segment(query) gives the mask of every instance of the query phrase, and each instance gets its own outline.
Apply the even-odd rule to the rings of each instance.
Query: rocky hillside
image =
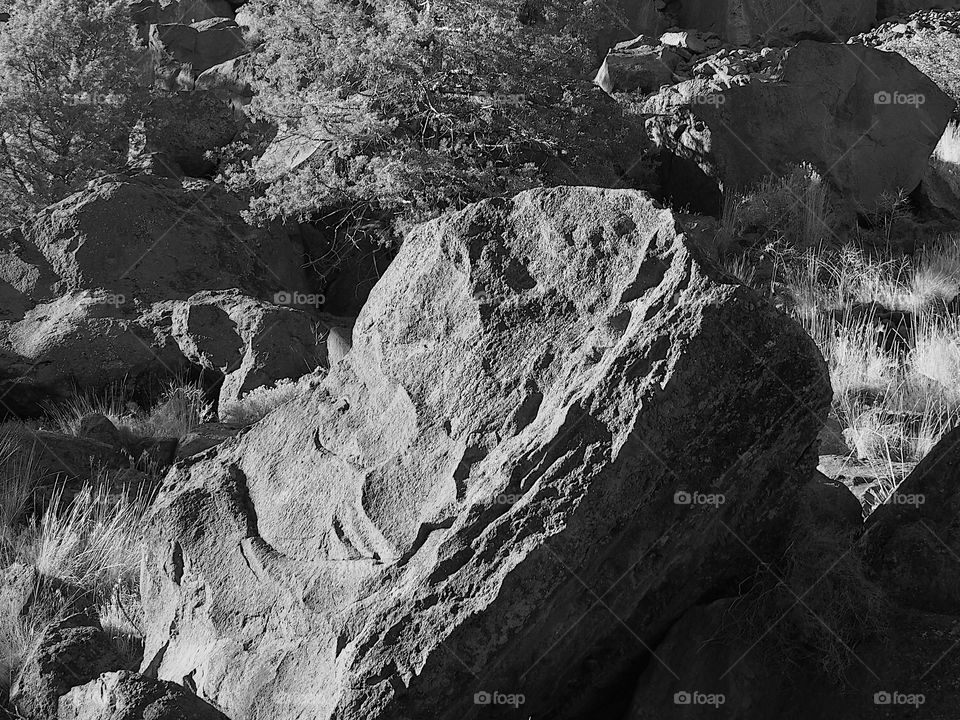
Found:
[[[955,718],[960,686],[956,444],[960,433],[960,133],[956,58],[960,3],[919,0],[622,0],[608,5],[566,0],[354,4],[325,0],[8,0],[0,9],[0,413],[0,715],[23,720],[367,720],[525,718],[540,720]]]

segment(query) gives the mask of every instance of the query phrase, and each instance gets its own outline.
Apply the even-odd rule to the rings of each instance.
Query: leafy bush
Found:
[[[126,160],[127,136],[142,103],[137,81],[144,48],[139,47],[124,0],[6,0],[0,8],[10,13],[10,20],[0,25],[0,128],[0,220],[8,223],[21,221],[27,213],[60,199],[96,175],[121,167]]]
[[[597,62],[583,36],[606,12],[602,5],[564,0],[517,4],[506,0],[441,0],[421,6],[399,1],[343,3],[332,0],[254,0],[246,7],[255,43],[255,96],[248,113],[274,131],[274,137],[255,135],[234,151],[234,164],[224,175],[232,187],[254,192],[251,218],[310,217],[343,231],[369,233],[389,243],[411,223],[484,197],[507,195],[541,184],[616,184],[639,157],[641,130],[610,100],[582,80]]]

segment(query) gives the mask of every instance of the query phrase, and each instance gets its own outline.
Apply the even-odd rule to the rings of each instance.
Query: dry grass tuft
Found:
[[[309,391],[323,376],[320,372],[304,376],[296,381],[286,379],[277,381],[273,386],[260,387],[250,391],[239,400],[226,402],[219,408],[221,422],[242,426],[253,425],[275,409],[291,401]]]
[[[126,394],[122,387],[114,387],[101,396],[78,396],[63,404],[51,406],[48,413],[49,421],[57,431],[74,436],[78,435],[82,418],[91,414],[100,414],[106,417],[120,430],[121,436],[129,440],[154,437],[185,437],[210,414],[212,408],[206,400],[203,388],[197,383],[180,379],[170,382],[156,406],[148,412],[144,412],[134,404],[125,400]]]

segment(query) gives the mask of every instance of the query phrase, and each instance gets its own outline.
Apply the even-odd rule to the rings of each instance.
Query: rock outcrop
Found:
[[[172,334],[178,345],[193,364],[220,372],[224,377],[220,393],[220,403],[239,399],[250,390],[283,379],[297,379],[318,366],[318,341],[315,330],[316,318],[302,309],[252,299],[236,291],[195,294],[185,303],[176,304],[172,314]]]
[[[10,299],[0,312],[0,406],[13,415],[36,415],[44,401],[64,397],[80,387],[90,391],[123,381],[135,386],[163,387],[155,380],[206,367],[232,376],[228,386],[232,399],[255,386],[310,372],[313,359],[326,357],[313,332],[322,296],[314,293],[306,269],[307,248],[301,235],[278,225],[254,229],[239,218],[244,203],[210,182],[144,177],[107,176],[41,212],[21,230],[0,235],[0,296]],[[210,340],[202,341],[203,353],[197,349],[197,339],[179,319],[205,314],[204,337],[225,340],[216,350],[226,361],[210,364],[203,359],[211,353]],[[211,325],[210,308],[219,303],[221,310]]]
[[[804,41],[791,48],[742,54],[732,63],[719,59],[701,61],[694,69],[696,76],[640,101],[640,111],[649,115],[647,130],[663,154],[663,189],[680,206],[687,204],[701,211],[716,212],[721,188],[725,191],[749,188],[770,174],[781,175],[803,162],[812,164],[854,208],[872,210],[883,193],[914,190],[923,176],[927,162],[949,119],[954,103],[933,82],[897,54],[881,52],[861,46]]]
[[[933,10],[924,12],[918,12],[909,17],[885,23],[864,34],[851,38],[850,43],[859,43],[887,52],[894,52],[902,56],[931,79],[956,102],[960,99],[960,13],[940,10]],[[945,3],[937,3],[940,7]]]
[[[141,588],[148,627],[142,672],[192,685],[234,720],[404,717],[463,718],[485,703],[485,717],[511,716],[521,702],[524,715],[570,718],[596,708],[647,657],[647,648],[692,604],[755,573],[757,558],[780,552],[784,525],[816,463],[816,442],[831,392],[822,359],[803,330],[699,257],[671,214],[635,191],[561,188],[528,191],[511,200],[488,200],[414,230],[371,296],[354,328],[353,349],[312,392],[279,408],[243,435],[180,465],[167,480],[150,519]]]
[[[851,35],[869,29],[876,19],[877,0],[808,0],[802,3],[789,0],[667,0],[666,8],[682,26],[715,32],[727,41],[736,44],[770,44],[778,40],[819,39],[829,41],[844,40]]]
[[[60,699],[56,720],[229,720],[221,712],[176,683],[161,681],[126,671],[105,673],[89,683],[74,688]]]
[[[150,47],[158,55],[158,62],[173,62],[183,65],[187,65],[198,75],[215,66],[237,57],[247,52],[242,30],[233,19],[216,17],[189,24],[161,24],[150,26]]]
[[[29,720],[48,720],[56,716],[60,697],[68,692],[72,687],[85,684],[105,672],[121,669],[123,663],[108,637],[101,628],[64,619],[45,630],[20,670],[10,693],[11,704],[21,718]]]
[[[310,284],[304,272],[304,248],[298,237],[277,226],[258,229],[245,224],[239,215],[246,205],[216,184],[197,180],[180,181],[146,176],[107,176],[44,210],[23,229],[27,241],[42,254],[60,281],[53,288],[58,294],[83,290],[104,290],[122,297],[128,303],[187,298],[197,292],[236,288],[252,296],[267,298],[278,292],[309,292]]]

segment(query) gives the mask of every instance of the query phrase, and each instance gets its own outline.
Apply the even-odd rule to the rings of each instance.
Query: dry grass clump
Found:
[[[246,426],[254,424],[279,407],[309,391],[322,376],[321,372],[302,376],[299,380],[280,379],[273,386],[264,386],[253,389],[238,400],[224,402],[219,409],[221,422],[242,426]]]
[[[818,244],[833,235],[834,214],[829,200],[827,187],[821,175],[810,164],[802,164],[783,177],[767,177],[754,189],[739,193],[729,193],[725,196],[720,231],[723,245],[731,245],[735,238],[751,237],[753,243],[785,241],[795,246],[805,247]]]
[[[118,429],[122,437],[129,440],[172,437],[181,438],[187,435],[209,415],[212,408],[207,400],[202,386],[195,382],[179,379],[170,382],[157,403],[150,411],[143,411],[136,404],[126,400],[127,394],[122,387],[112,387],[107,392],[97,396],[79,395],[65,403],[49,407],[49,421],[55,430],[75,437],[79,434],[81,419],[92,414],[99,414],[108,418]]]
[[[756,282],[756,263],[751,264],[749,254],[725,261],[726,269],[772,297],[774,301],[798,319],[818,345],[827,362],[834,394],[833,413],[843,427],[845,441],[856,458],[891,467],[889,480],[883,482],[881,495],[884,500],[904,477],[900,465],[919,462],[945,433],[960,423],[960,319],[956,299],[960,293],[960,237],[948,236],[912,255],[896,256],[850,245],[835,250],[823,245],[811,248],[769,247],[765,251],[769,280]]]
[[[64,484],[59,485],[46,508],[34,514],[29,500],[34,488],[39,482],[32,459],[3,463],[2,457],[13,458],[11,440],[0,441],[5,450],[0,450],[0,552],[4,566],[19,564],[36,569],[37,580],[30,605],[24,614],[19,607],[0,608],[0,687],[8,688],[18,668],[49,625],[91,605],[108,633],[117,637],[119,649],[134,659],[138,646],[142,652],[142,633],[138,625],[139,602],[136,592],[143,524],[152,498],[146,491],[115,488],[106,473],[95,477],[69,499]]]
[[[960,165],[960,124],[952,120],[947,126],[939,142],[934,151],[933,156],[938,161],[954,165]]]

